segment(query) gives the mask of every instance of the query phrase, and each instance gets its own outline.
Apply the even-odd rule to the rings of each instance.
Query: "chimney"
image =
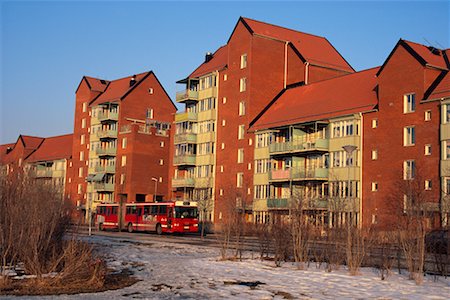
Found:
[[[205,63],[209,62],[213,57],[213,54],[211,52],[207,52],[205,56]]]
[[[129,86],[132,87],[136,82],[136,75],[133,75],[131,79],[130,80]]]

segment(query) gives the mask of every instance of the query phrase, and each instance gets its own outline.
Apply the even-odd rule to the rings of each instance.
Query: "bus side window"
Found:
[[[112,214],[115,215],[117,214],[117,207],[113,207],[112,210]]]
[[[151,206],[151,214],[153,215],[157,215],[158,211],[158,206],[154,205],[155,206]]]
[[[150,212],[150,207],[149,206],[145,206],[144,209],[144,215],[148,215]]]
[[[165,206],[161,205],[160,207],[159,205],[159,214],[162,215],[166,215],[167,213],[167,206]]]
[[[109,216],[110,214],[110,210],[111,208],[110,207],[106,207],[106,216]]]
[[[140,207],[141,208],[137,208],[137,215],[140,216],[142,215],[142,208]]]
[[[126,214],[131,214],[131,207],[127,207],[126,210]]]

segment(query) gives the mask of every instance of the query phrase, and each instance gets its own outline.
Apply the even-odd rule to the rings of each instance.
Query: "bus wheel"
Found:
[[[133,227],[132,223],[128,223],[127,230],[130,234],[131,233],[133,232]]]
[[[159,235],[163,234],[162,233],[162,228],[161,224],[157,224],[156,227],[156,233]]]
[[[103,223],[100,223],[98,227],[99,232],[100,231],[103,231],[104,230]]]

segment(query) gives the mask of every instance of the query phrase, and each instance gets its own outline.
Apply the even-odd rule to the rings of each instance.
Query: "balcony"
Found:
[[[115,173],[115,167],[114,165],[110,165],[104,166],[97,165],[96,167],[95,165],[95,173]]]
[[[282,170],[272,170],[269,174],[269,180],[273,182],[293,181],[312,180],[328,180],[328,168],[302,169],[290,169]]]
[[[196,143],[197,141],[197,134],[193,133],[183,133],[179,134],[176,134],[174,137],[174,141],[176,144],[185,143]]]
[[[99,156],[115,156],[117,151],[117,148],[115,147],[109,147],[107,148],[97,148],[96,150],[96,154]]]
[[[307,206],[307,209],[328,209],[328,201],[323,199],[313,199],[309,200],[306,206]]]
[[[181,102],[190,101],[198,101],[199,97],[198,96],[198,91],[190,90],[183,90],[185,91],[177,92],[176,95],[176,102],[183,103]]]
[[[270,154],[274,155],[285,154],[289,154],[315,152],[327,152],[329,148],[329,139],[317,139],[313,141],[307,141],[303,142],[299,141],[293,141],[281,143],[273,143],[269,145],[269,150]]]
[[[96,182],[94,185],[94,189],[98,192],[114,192],[114,184],[112,183]]]
[[[35,178],[51,178],[53,175],[53,171],[50,169],[37,169],[35,173]]]
[[[269,198],[271,199],[267,199],[267,205],[268,209],[286,209],[290,206],[288,206],[289,203],[288,198]]]
[[[97,134],[98,138],[103,139],[104,139],[108,138],[113,139],[117,138],[117,130],[101,130],[97,132]]]
[[[196,161],[196,156],[191,154],[187,154],[185,155],[175,156],[174,159],[174,165],[195,165]]]
[[[118,121],[118,114],[117,112],[113,112],[107,111],[105,112],[100,112],[97,117],[100,122],[111,121]]]
[[[181,188],[185,187],[192,188],[195,186],[195,182],[194,178],[173,178],[172,181],[172,187],[175,188]]]
[[[181,122],[190,121],[194,122],[197,121],[198,117],[198,114],[195,112],[182,112],[184,113],[179,113],[175,114],[175,122]]]

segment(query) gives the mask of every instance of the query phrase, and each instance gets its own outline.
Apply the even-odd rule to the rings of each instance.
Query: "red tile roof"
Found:
[[[445,61],[442,51],[442,50],[430,47],[420,44],[405,40],[402,41],[409,46],[429,65],[443,69],[449,69],[449,67]],[[430,50],[435,49],[435,54]]]
[[[322,81],[303,86],[288,89],[277,99],[270,105],[260,117],[256,119],[250,129],[253,130],[260,130],[312,121],[324,120],[334,117],[372,110],[377,104],[377,98],[374,90],[376,86],[377,82],[376,74],[379,68],[375,68],[355,73],[332,79]]]
[[[353,68],[349,64],[332,45],[326,38],[305,33],[282,27],[246,18],[241,18],[251,29],[254,34],[291,42],[294,46],[306,60],[308,62],[334,68],[338,68],[350,72],[354,72]]]
[[[135,75],[136,76],[136,83],[130,88],[130,80],[134,75],[123,78],[115,80],[109,82],[109,84],[104,92],[89,105],[93,106],[108,102],[116,102],[120,100],[126,94],[137,85],[138,85],[141,80],[147,76],[150,72],[146,72],[139,74]]]
[[[16,143],[8,143],[10,144],[6,144],[0,145],[0,165],[6,164],[7,150],[9,147],[10,149],[14,148],[15,144]]]
[[[72,153],[72,142],[73,134],[68,134],[64,135],[45,138],[40,147],[30,155],[27,159],[28,162],[48,161],[53,160],[62,159],[66,158],[67,159],[71,157]]]
[[[428,98],[429,99],[437,99],[450,97],[450,72],[448,72],[445,76],[432,92]]]
[[[225,45],[216,50],[217,51],[213,54],[213,58],[208,62],[205,62],[202,64],[187,77],[192,78],[196,78],[201,76],[212,72],[218,70],[220,70],[226,67],[227,63],[227,59],[228,49],[227,45]]]
[[[21,135],[20,137],[22,140],[24,144],[24,148],[27,149],[37,149],[44,139],[45,138],[32,136]]]
[[[90,77],[88,76],[84,76],[84,77],[88,83],[91,89],[91,90],[95,91],[104,92],[106,89],[109,83],[109,81],[101,79]]]

